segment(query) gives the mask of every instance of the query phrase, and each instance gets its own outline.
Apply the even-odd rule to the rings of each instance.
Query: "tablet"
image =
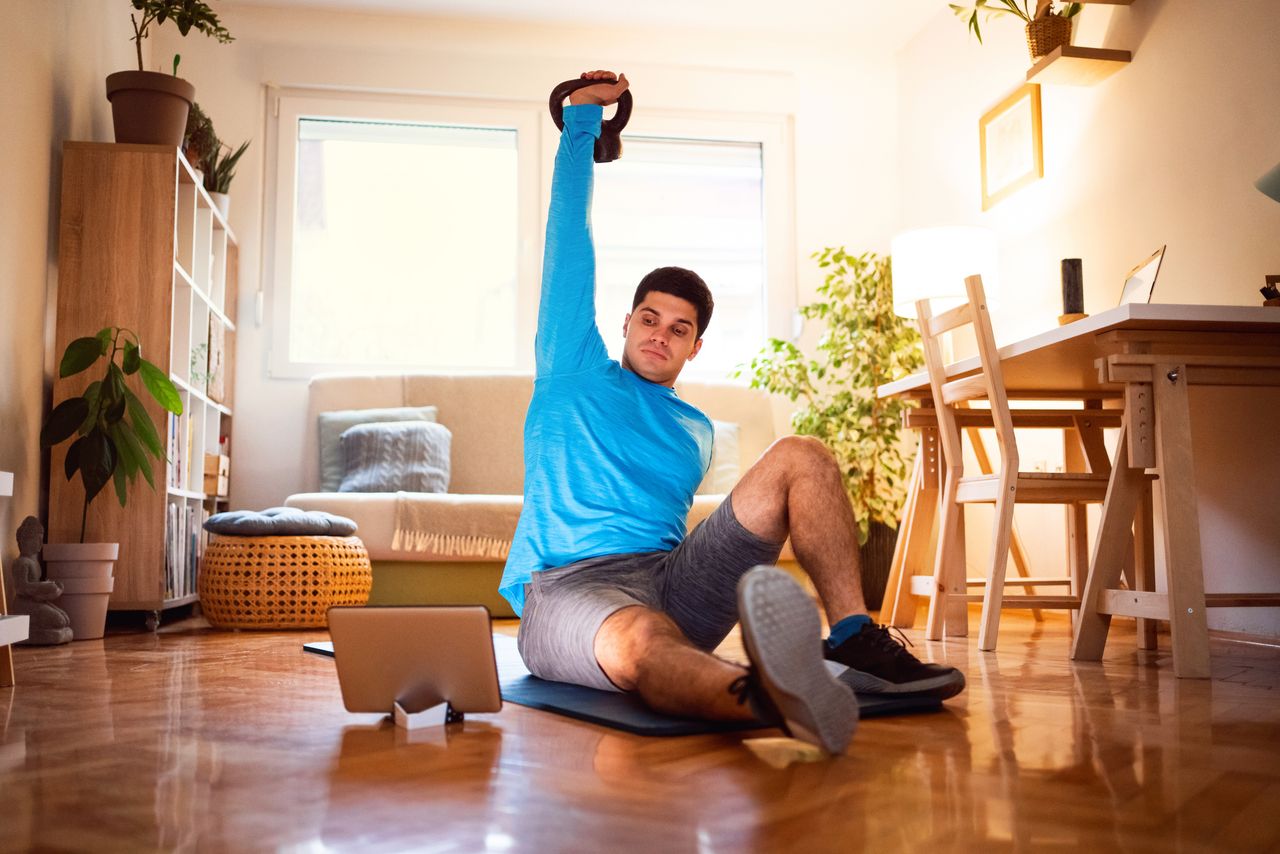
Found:
[[[466,606],[334,606],[328,610],[328,622],[344,707],[351,712],[392,713],[397,702],[410,714],[447,702],[454,712],[498,712],[502,705],[488,609],[482,605]]]

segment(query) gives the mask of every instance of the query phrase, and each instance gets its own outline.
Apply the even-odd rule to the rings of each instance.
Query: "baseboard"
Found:
[[[1210,629],[1208,633],[1212,639],[1265,647],[1276,649],[1280,649],[1280,637],[1260,635],[1249,633]]]

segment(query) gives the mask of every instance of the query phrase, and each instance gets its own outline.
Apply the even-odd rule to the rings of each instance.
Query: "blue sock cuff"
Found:
[[[859,634],[864,627],[871,625],[873,621],[869,615],[863,614],[857,614],[842,619],[832,626],[827,642],[831,648],[838,646],[850,637]]]

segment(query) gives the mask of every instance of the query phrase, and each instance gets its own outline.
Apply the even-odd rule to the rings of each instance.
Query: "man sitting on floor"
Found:
[[[835,754],[844,751],[857,723],[857,698],[826,668],[824,657],[855,669],[851,681],[858,691],[944,698],[963,690],[964,677],[954,668],[920,662],[869,617],[862,595],[853,515],[836,461],[816,438],[790,436],[777,440],[745,474],[718,510],[686,537],[685,524],[695,490],[709,466],[713,434],[710,419],[676,395],[673,386],[685,363],[697,357],[714,305],[701,277],[679,267],[660,267],[642,278],[622,327],[625,341],[621,363],[609,359],[595,319],[595,260],[589,220],[595,139],[600,135],[603,107],[616,102],[628,85],[625,77],[595,70],[582,78],[601,81],[571,93],[555,163],[536,342],[536,386],[525,421],[525,503],[499,589],[522,618],[518,638],[521,655],[534,675],[606,690],[634,691],[656,711],[684,716],[775,723]],[[780,569],[752,567],[775,562],[788,535],[801,565],[814,583],[833,628],[821,647],[818,612],[804,590]],[[750,669],[710,654],[740,618]]]

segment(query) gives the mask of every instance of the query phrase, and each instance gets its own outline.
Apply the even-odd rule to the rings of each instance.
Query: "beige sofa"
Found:
[[[527,374],[406,374],[398,375],[324,375],[311,380],[304,454],[308,464],[306,491],[287,498],[287,506],[324,510],[354,519],[373,563],[374,583],[370,603],[438,604],[483,603],[496,615],[511,615],[510,606],[496,593],[506,551],[519,512],[523,480],[523,422],[532,391],[532,377]],[[427,406],[438,407],[437,421],[451,430],[451,479],[447,494],[320,492],[318,415],[326,411]],[[786,428],[786,413],[776,411],[768,394],[737,385],[688,382],[677,385],[678,394],[717,422],[718,450],[712,466],[719,471],[701,486],[689,518],[690,528],[716,508],[731,485]]]

